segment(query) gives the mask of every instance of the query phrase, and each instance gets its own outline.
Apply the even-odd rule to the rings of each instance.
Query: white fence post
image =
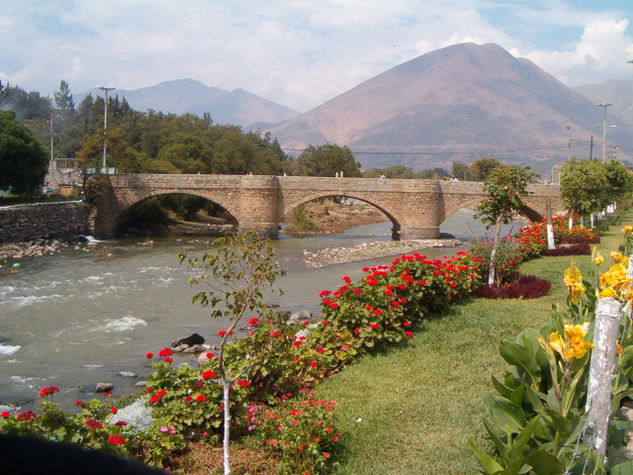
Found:
[[[586,410],[588,417],[585,428],[585,433],[587,437],[586,443],[594,446],[594,452],[599,456],[605,457],[606,452],[613,374],[615,363],[617,340],[619,336],[620,302],[613,298],[600,298],[597,303],[593,343],[595,347],[592,351],[590,369]]]

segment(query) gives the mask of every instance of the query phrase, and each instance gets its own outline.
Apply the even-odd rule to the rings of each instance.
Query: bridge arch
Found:
[[[378,204],[373,200],[356,193],[347,193],[327,192],[325,193],[315,193],[303,196],[301,198],[294,200],[289,204],[285,204],[279,214],[279,220],[281,221],[284,217],[289,215],[298,207],[309,202],[321,199],[341,197],[357,200],[367,204],[377,209],[391,221],[392,225],[392,239],[396,240],[400,238],[400,233],[401,225],[397,218],[389,211],[385,207]]]
[[[452,206],[448,209],[443,210],[440,214],[440,220],[439,224],[441,224],[454,214],[460,210],[467,209],[476,210],[477,207],[486,196],[478,196],[471,199]],[[537,210],[532,207],[530,201],[526,200],[519,215],[521,215],[526,217],[532,221],[540,221],[544,216]]]

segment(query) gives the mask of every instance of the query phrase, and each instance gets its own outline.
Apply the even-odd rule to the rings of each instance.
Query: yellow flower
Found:
[[[621,233],[622,232],[626,234],[633,234],[633,225],[626,225],[621,229]]]
[[[610,254],[612,256],[614,263],[618,263],[623,265],[624,267],[628,266],[628,257],[624,256],[620,253],[619,252],[611,251]]]
[[[597,266],[601,265],[604,261],[604,258],[599,254],[597,254],[593,259],[594,264]]]
[[[613,265],[604,273],[600,277],[600,288],[612,287],[614,290],[619,291],[627,287],[630,283],[626,276],[626,266],[622,263],[618,263]]]
[[[582,274],[574,263],[572,263],[571,266],[564,271],[564,282],[568,289],[568,292],[571,298],[571,304],[578,304],[580,299],[580,295],[586,291],[586,289],[582,283]]]
[[[600,292],[599,297],[600,298],[612,298],[619,299],[619,295],[612,287],[608,287],[606,288]]]
[[[581,325],[564,324],[564,338],[557,332],[550,333],[550,340],[549,345],[551,349],[559,353],[565,361],[582,358],[590,348],[594,348],[593,344],[584,340],[588,330],[588,323]]]

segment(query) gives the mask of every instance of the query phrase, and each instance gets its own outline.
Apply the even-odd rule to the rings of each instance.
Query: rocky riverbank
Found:
[[[306,266],[310,268],[319,268],[341,263],[357,261],[373,258],[412,252],[426,248],[433,248],[454,247],[459,245],[463,242],[457,239],[448,238],[444,239],[428,239],[393,241],[367,242],[350,247],[327,248],[312,252],[305,250],[303,260]]]
[[[0,245],[0,264],[12,260],[17,260],[30,257],[38,257],[46,255],[56,254],[63,249],[74,245],[75,243],[62,241],[54,239],[52,240],[41,239],[28,242],[12,243]]]

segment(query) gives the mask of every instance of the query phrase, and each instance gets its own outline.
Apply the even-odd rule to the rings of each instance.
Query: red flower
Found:
[[[198,394],[200,395],[196,396],[195,400],[199,402],[203,402],[207,400],[203,394]]]
[[[214,357],[214,353],[210,352],[207,352],[205,356],[210,359]]]
[[[168,348],[163,348],[158,352],[158,356],[161,357],[171,356],[172,354],[171,350]]]
[[[390,290],[386,290],[384,291],[385,295],[391,296],[392,295],[392,291]]]
[[[428,283],[424,280],[421,280],[417,282],[417,285],[423,286],[427,284]]]
[[[82,409],[85,405],[85,402],[80,400],[76,400],[75,402],[74,400],[74,405],[77,406],[82,407]]]
[[[329,290],[323,290],[319,294],[318,293],[319,297],[325,297],[331,294],[331,291]]]
[[[147,352],[145,355],[145,357],[148,359],[150,359],[155,355],[151,352]]]
[[[403,321],[403,326],[405,327],[409,327],[411,326],[410,322],[406,321],[404,323]]]
[[[370,323],[369,325],[371,328],[376,329],[378,328],[378,324],[376,323]]]
[[[122,436],[118,435],[110,435],[107,440],[107,441],[113,445],[125,444],[125,440]]]
[[[348,283],[348,284],[352,282],[351,278],[347,276],[343,276],[342,279],[343,280],[347,283]]]
[[[356,334],[357,334],[361,331],[357,328],[352,331]]]
[[[355,288],[351,291],[355,294],[358,295],[362,294],[362,289],[358,288]]]
[[[215,377],[215,373],[213,371],[209,370],[203,372],[202,375],[201,375],[203,379],[210,379],[214,377]]]
[[[152,396],[150,399],[150,402],[153,403],[158,403],[160,400],[160,398],[156,396]]]
[[[331,303],[330,302],[329,306],[334,309],[339,308],[339,304],[335,302]]]
[[[252,327],[256,326],[258,325],[260,321],[257,317],[252,317],[248,322],[249,326]]]
[[[371,310],[374,308],[370,305],[366,305],[365,308],[367,310]]]
[[[173,358],[169,357],[165,358],[164,358],[163,362],[167,363],[171,363],[173,360]]]
[[[375,315],[380,315],[382,314],[382,310],[380,309],[375,309],[371,312]]]
[[[160,398],[161,397],[166,394],[166,391],[164,390],[159,390],[158,392],[157,390],[156,396]]]
[[[116,414],[118,410],[116,407],[111,407],[110,410],[111,413]]]
[[[241,379],[236,382],[237,385],[241,387],[246,387],[250,386],[250,385],[249,381],[245,380],[246,379]]]
[[[4,412],[0,413],[0,417],[2,417],[6,419],[10,417],[10,413],[6,411],[2,411]]]
[[[310,361],[310,366],[314,368],[318,367],[317,366],[317,362],[316,361],[312,361],[311,363]]]
[[[127,426],[127,423],[124,421],[118,421],[113,424],[116,426],[120,426],[122,427]]]
[[[223,330],[217,332],[218,336],[224,337],[225,336],[227,332]]]
[[[414,335],[409,331],[405,331],[405,334],[407,338],[410,338]]]
[[[102,429],[103,429],[103,427],[102,423],[91,419],[87,419],[89,420],[84,421],[84,424],[90,428],[91,430]]]
[[[323,456],[327,459],[331,458],[330,457],[330,453],[328,452],[323,452]]]

